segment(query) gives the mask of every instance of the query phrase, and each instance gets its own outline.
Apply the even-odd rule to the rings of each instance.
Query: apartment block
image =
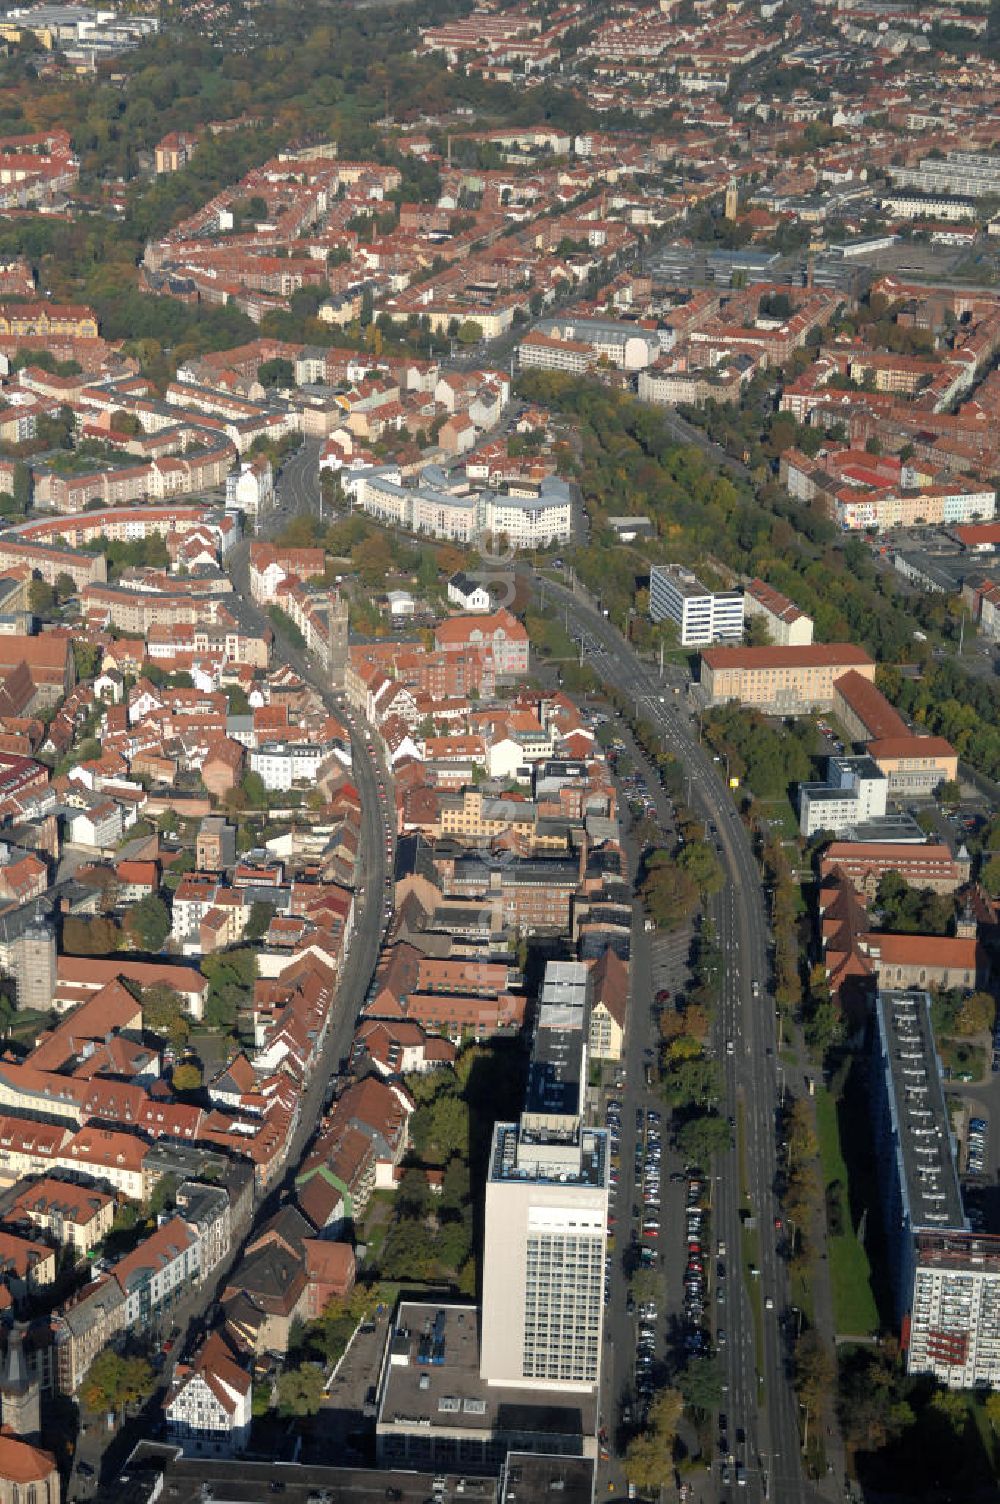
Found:
[[[875,1007],[870,1078],[873,1157],[886,1242],[888,1268],[898,1327],[906,1338],[913,1301],[917,1258],[916,1237],[923,1232],[941,1234],[966,1227],[957,1173],[950,1121],[944,1097],[940,1064],[934,1045],[930,1019],[930,995],[924,990],[879,990]]]

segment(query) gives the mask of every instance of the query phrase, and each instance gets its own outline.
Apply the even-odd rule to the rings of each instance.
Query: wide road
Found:
[[[793,1504],[820,1496],[806,1485],[801,1466],[797,1411],[781,1320],[789,1305],[786,1269],[776,1250],[775,1220],[781,1213],[774,1189],[776,1173],[775,1117],[779,1088],[774,1005],[769,983],[768,928],[761,877],[748,837],[716,765],[699,742],[684,704],[640,661],[615,628],[588,601],[546,578],[545,593],[567,614],[571,632],[582,639],[584,655],[600,678],[628,698],[642,717],[654,724],[686,769],[691,806],[715,828],[728,884],[711,906],[724,956],[724,981],[715,1042],[724,1070],[729,1108],[739,1126],[738,1140],[715,1168],[715,1236],[726,1243],[728,1299],[724,1310],[729,1342],[719,1351],[727,1386],[723,1407],[728,1419],[729,1448],[745,1468],[746,1484],[737,1495],[735,1467],[730,1488],[723,1488],[718,1467],[719,1498],[768,1499]],[[743,1217],[748,1211],[756,1220],[757,1233],[744,1232]],[[759,984],[760,997],[753,998],[753,983]]]

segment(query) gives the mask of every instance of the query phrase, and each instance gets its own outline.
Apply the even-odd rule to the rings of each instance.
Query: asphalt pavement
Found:
[[[545,592],[566,610],[572,631],[583,640],[584,656],[599,677],[631,701],[637,713],[657,727],[667,748],[677,753],[686,771],[691,806],[715,828],[728,883],[711,907],[724,957],[723,997],[716,1026],[715,1047],[724,1065],[728,1110],[742,1122],[743,1166],[737,1141],[715,1167],[714,1203],[716,1236],[727,1243],[730,1270],[725,1322],[733,1338],[719,1351],[727,1388],[725,1399],[731,1437],[741,1430],[746,1440],[736,1452],[747,1482],[725,1488],[718,1473],[718,1498],[769,1499],[791,1504],[831,1495],[808,1486],[802,1470],[797,1403],[790,1379],[789,1353],[781,1320],[789,1308],[787,1273],[776,1246],[775,1219],[781,1214],[776,1192],[776,1121],[779,1087],[774,1004],[770,988],[767,916],[761,875],[742,822],[707,750],[701,746],[683,698],[666,691],[654,672],[642,663],[617,631],[586,598],[548,579]],[[751,1233],[744,1242],[744,1213],[748,1210],[756,1222],[755,1277],[749,1275]]]

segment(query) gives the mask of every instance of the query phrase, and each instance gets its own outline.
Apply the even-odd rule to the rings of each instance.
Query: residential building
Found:
[[[668,619],[677,626],[679,643],[683,646],[702,646],[716,642],[740,642],[744,628],[744,598],[740,591],[713,592],[702,585],[694,574],[678,565],[654,566],[650,570],[649,602],[650,614],[654,624]]]
[[[916,1231],[914,1238],[912,1293],[908,1317],[906,1361],[909,1374],[929,1374],[949,1388],[970,1391],[1000,1386],[1000,1238],[957,1227],[941,1231]]]
[[[609,1160],[606,1133],[585,1127],[584,1108],[589,1020],[589,969],[584,962],[548,962],[543,983],[524,1105],[519,1122],[495,1124],[487,1177],[485,1216],[481,1374],[488,1384],[594,1393],[600,1377]]]
[[[488,588],[481,583],[472,579],[460,571],[449,579],[447,587],[447,599],[465,612],[489,612],[491,604],[491,597]]]
[[[593,1060],[615,1062],[621,1061],[623,1053],[629,1000],[629,966],[610,945],[591,969],[591,1000],[588,1043],[589,1056]]]
[[[756,578],[746,587],[744,601],[745,617],[763,620],[772,644],[777,646],[794,647],[812,644],[814,626],[813,619],[804,613],[794,602],[760,579]]]
[[[966,1229],[950,1121],[944,1096],[940,1064],[935,1050],[930,1019],[930,995],[924,990],[881,989],[876,998],[870,1075],[871,1149],[886,1243],[887,1264],[897,1325],[905,1336],[914,1304],[917,1235],[924,1232],[938,1235]],[[921,1325],[931,1317],[931,1301],[922,1296]],[[926,1353],[925,1339],[922,1335],[919,1348]]]
[[[170,1390],[164,1402],[168,1436],[188,1456],[232,1457],[246,1450],[249,1441],[252,1417],[252,1375],[237,1360],[221,1333],[215,1330],[204,1342],[190,1365],[177,1365]]]

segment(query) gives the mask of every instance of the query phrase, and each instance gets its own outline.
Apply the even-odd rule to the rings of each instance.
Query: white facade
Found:
[[[250,754],[250,768],[262,778],[265,788],[270,791],[289,791],[295,784],[305,782],[314,783],[321,765],[328,753],[324,748],[310,744],[270,743],[259,749],[252,750]]]
[[[186,1378],[165,1405],[169,1436],[179,1445],[186,1456],[233,1456],[246,1450],[250,1438],[252,1411],[252,1384],[248,1377],[245,1385],[238,1384],[217,1373],[195,1372]]]
[[[744,597],[740,591],[712,592],[704,587],[692,573],[678,566],[652,566],[650,574],[650,616],[653,621],[672,620],[678,628],[679,639],[681,646],[700,646],[720,642],[740,642],[744,628]]]
[[[553,484],[554,478],[550,478],[541,487],[537,497],[491,494],[486,495],[483,522],[485,530],[495,538],[504,534],[512,548],[541,547],[570,540],[572,530],[572,509],[569,491],[564,482]]]
[[[886,815],[889,780],[870,757],[829,758],[826,782],[799,785],[800,833],[808,839],[822,831],[842,832],[860,823],[881,818]]]
[[[917,1235],[907,1365],[911,1374],[930,1374],[950,1388],[971,1390],[979,1386],[1000,1387],[1000,1239],[953,1231],[938,1235]]]
[[[464,612],[488,612],[492,605],[490,593],[484,585],[464,575],[454,575],[447,583],[447,597],[450,602],[459,606]]]

